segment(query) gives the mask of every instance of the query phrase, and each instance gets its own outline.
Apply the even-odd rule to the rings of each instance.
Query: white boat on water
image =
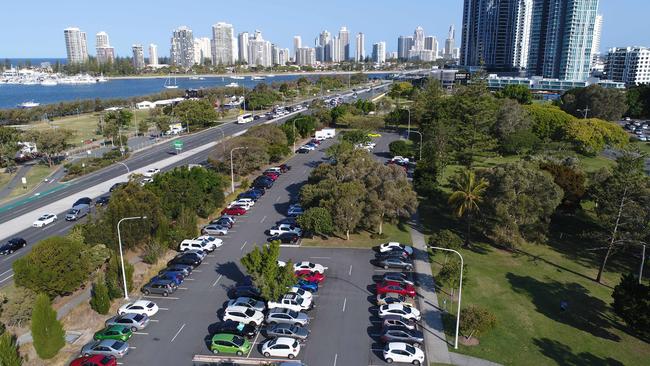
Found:
[[[197,76],[192,76],[188,78],[191,80],[199,80],[201,79]]]
[[[239,84],[238,84],[234,82],[227,84],[226,87],[239,87]]]
[[[108,78],[104,77],[102,73],[98,79],[97,77],[97,82],[101,83],[106,82],[108,82]]]
[[[263,76],[251,76],[251,80],[264,80],[267,79]]]
[[[25,102],[18,105],[19,108],[26,109],[32,108],[40,106],[40,103],[39,103],[32,101],[28,101],[30,102]]]
[[[176,76],[174,76],[174,81],[172,85],[171,78],[171,74],[170,74],[165,82],[164,87],[164,88],[169,89],[177,89],[178,87],[178,85],[176,83]]]
[[[43,86],[57,86],[58,84],[58,82],[56,80],[52,79],[46,79],[41,82],[42,87]]]
[[[273,74],[268,74],[267,77],[271,78],[277,76]]]
[[[242,76],[230,76],[231,79],[239,80],[243,80],[245,78]]]

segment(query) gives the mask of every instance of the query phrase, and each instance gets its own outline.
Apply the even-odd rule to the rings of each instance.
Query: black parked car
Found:
[[[108,205],[110,198],[110,196],[102,196],[98,198],[97,198],[95,202],[95,205],[98,206],[103,206]]]
[[[233,225],[233,222],[225,218],[218,218],[220,219],[213,220],[209,223],[212,225],[217,225],[231,229]]]
[[[210,326],[209,330],[211,334],[225,333],[237,335],[246,337],[250,339],[254,337],[257,334],[256,329],[253,325],[241,323],[235,321],[227,320],[222,322],[214,324]]]
[[[275,235],[273,236],[268,238],[268,242],[278,240],[283,244],[293,244],[297,243],[300,238],[299,234],[293,233],[281,233],[283,234]]]
[[[270,179],[266,180],[260,180],[259,178],[254,181],[253,186],[255,188],[269,189],[273,186],[273,182]]]
[[[2,245],[0,248],[0,254],[4,255],[8,255],[11,254],[17,250],[26,246],[26,241],[22,238],[18,237],[14,237],[16,238],[9,239],[6,244]]]
[[[410,272],[413,268],[413,264],[410,260],[398,257],[389,257],[382,259],[378,259],[375,264],[385,269],[392,268],[397,268],[402,269]]]
[[[129,184],[126,182],[117,182],[119,183],[115,183],[109,190],[109,192],[112,192],[124,185]]]
[[[228,296],[233,299],[240,297],[249,297],[258,300],[263,300],[260,290],[252,286],[246,285],[238,286],[234,287],[230,290]]]
[[[411,330],[405,327],[395,326],[389,326],[384,328],[380,337],[381,341],[385,343],[394,342],[403,342],[411,344],[415,346],[420,346],[423,342],[423,333],[418,330]]]
[[[180,264],[185,265],[189,265],[195,268],[201,264],[202,260],[196,254],[192,253],[181,253],[167,263],[167,266],[170,266]]]
[[[297,150],[296,152],[301,154],[305,154],[310,152],[312,150],[310,150],[306,148],[302,147],[298,149]]]
[[[301,340],[306,340],[310,332],[310,331],[303,327],[295,325],[287,324],[276,324],[270,326],[266,328],[266,333],[267,337],[271,338],[280,337],[286,337],[295,338]]]

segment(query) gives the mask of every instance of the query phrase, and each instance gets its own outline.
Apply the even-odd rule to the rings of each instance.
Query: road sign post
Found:
[[[179,154],[181,151],[183,147],[183,141],[179,140],[175,140],[172,145],[175,150],[176,150],[176,154]]]

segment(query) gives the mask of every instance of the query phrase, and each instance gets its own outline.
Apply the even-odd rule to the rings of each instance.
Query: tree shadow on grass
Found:
[[[597,298],[589,295],[589,291],[581,285],[576,283],[564,283],[552,280],[543,282],[528,276],[520,276],[507,272],[506,277],[515,292],[525,294],[530,297],[537,311],[551,319],[589,333],[594,336],[614,341],[620,341],[620,337],[610,332],[611,328],[619,326],[608,314],[608,304]],[[562,301],[566,301],[568,305],[567,310],[563,311],[560,306]]]
[[[585,365],[596,366],[623,366],[623,363],[615,359],[609,357],[603,358],[588,352],[574,353],[569,346],[547,338],[536,338],[532,340],[540,350],[543,355],[555,361],[558,365],[569,366],[581,366]]]

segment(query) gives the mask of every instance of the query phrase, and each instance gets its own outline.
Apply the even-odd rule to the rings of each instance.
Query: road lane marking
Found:
[[[245,241],[241,248],[242,252],[247,243],[247,241]]]
[[[266,220],[267,216],[265,216],[261,219],[260,223],[262,223]]]
[[[0,277],[1,276],[7,273],[12,271],[12,269],[10,269],[2,273],[0,273]]]
[[[153,322],[159,322],[159,320],[157,319],[151,319],[148,321]]]
[[[350,277],[351,275],[352,269],[352,265],[350,265],[349,272]]]
[[[348,298],[344,298],[344,304],[343,302],[342,312],[345,312],[347,299]]]
[[[276,202],[278,202],[281,198],[281,196],[278,196],[275,201]]]
[[[183,329],[184,328],[186,324],[184,323],[176,333],[172,339],[171,339],[170,343],[173,342]]]
[[[219,275],[219,276],[216,280],[212,285],[212,287],[216,286],[216,285],[220,280],[222,277],[222,275]]]
[[[9,260],[13,257],[18,254],[18,252],[14,252],[14,253],[8,256],[4,259],[3,258],[3,262],[5,262]]]
[[[186,287],[179,287],[176,289],[183,290],[188,290],[188,288]]]
[[[197,269],[193,270],[193,272],[197,272],[200,273],[203,271],[201,270],[195,270]]]
[[[167,311],[170,309],[167,308],[159,307],[159,310]]]
[[[195,281],[195,279],[193,278],[185,278],[186,281]]]
[[[1,283],[10,279],[15,275],[13,274],[9,276],[8,277],[1,280],[0,279],[0,283]]]

